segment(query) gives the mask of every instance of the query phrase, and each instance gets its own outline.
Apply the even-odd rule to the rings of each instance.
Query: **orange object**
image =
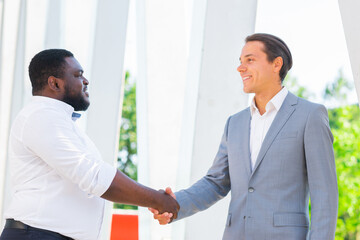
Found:
[[[129,215],[117,214],[113,214],[112,219],[111,231],[111,235],[110,239],[113,240],[137,240],[139,239],[138,232],[138,215]]]

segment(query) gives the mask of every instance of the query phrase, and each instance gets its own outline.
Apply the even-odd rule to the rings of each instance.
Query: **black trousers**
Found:
[[[9,227],[5,227],[0,237],[0,240],[71,240],[71,238],[61,235],[57,233],[41,229],[36,228],[26,225],[25,229],[13,228]]]

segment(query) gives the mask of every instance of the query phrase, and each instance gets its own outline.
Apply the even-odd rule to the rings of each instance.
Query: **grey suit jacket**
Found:
[[[324,106],[310,102],[295,96],[289,92],[274,120],[264,140],[255,165],[252,172],[250,165],[250,150],[249,146],[251,114],[248,108],[230,117],[227,121],[219,149],[214,161],[206,176],[201,179],[189,188],[175,193],[180,207],[178,219],[184,218],[209,207],[222,198],[231,190],[231,199],[223,239],[250,240],[330,240],[334,239],[337,218],[338,196],[336,172],[332,143],[333,137],[329,127],[327,111]],[[311,199],[311,227],[309,223],[309,195]]]

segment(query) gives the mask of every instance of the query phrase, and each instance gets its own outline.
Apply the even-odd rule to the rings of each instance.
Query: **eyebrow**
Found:
[[[248,54],[243,57],[245,58],[252,56],[256,56],[253,54]],[[241,57],[239,57],[239,61],[241,62]]]

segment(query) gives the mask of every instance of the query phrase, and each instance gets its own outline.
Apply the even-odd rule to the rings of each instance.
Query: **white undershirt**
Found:
[[[100,197],[109,187],[116,173],[116,168],[103,161],[98,150],[93,143],[87,136],[75,123],[72,119],[74,110],[70,105],[52,98],[36,96],[18,115],[13,124],[9,140],[10,169],[12,180],[12,200],[10,206],[5,213],[5,218],[13,218],[31,226],[56,232],[75,239],[88,240],[93,240],[98,238],[102,222],[104,207],[104,200]]]
[[[267,104],[265,108],[266,112],[262,115],[260,113],[258,109],[255,104],[255,99],[254,97],[250,105],[251,115],[250,141],[251,165],[252,170],[256,163],[257,158],[264,139],[275,117],[288,93],[288,91],[284,86]]]

